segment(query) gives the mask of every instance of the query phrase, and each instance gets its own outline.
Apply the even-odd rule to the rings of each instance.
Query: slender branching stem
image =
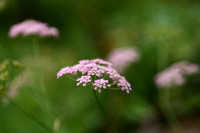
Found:
[[[162,113],[163,113],[165,118],[172,129],[175,133],[184,133],[184,130],[176,115],[176,113],[174,111],[170,101],[170,90],[168,89],[164,90],[163,89],[161,93],[160,91],[159,101],[161,102],[159,104],[161,108]]]
[[[75,81],[77,80],[68,75],[66,75],[67,77],[74,81]]]
[[[102,106],[101,105],[99,100],[96,94],[96,92],[93,88],[92,84],[90,84],[88,85],[92,88],[95,99],[96,100],[99,107],[101,111],[105,121],[107,125],[112,133],[115,133],[112,127],[111,126],[110,122],[109,122],[105,113]],[[76,81],[75,79],[68,75],[66,76],[69,77],[71,80]],[[117,88],[108,88],[111,89],[119,89]],[[96,78],[96,74],[95,76],[93,82]]]
[[[93,88],[93,93],[99,107],[103,115],[105,121],[109,128],[112,133],[114,133],[114,131],[111,126],[111,124],[110,124],[104,111],[102,106],[101,105],[99,100],[96,94],[96,92]]]
[[[42,127],[47,131],[51,133],[52,131],[53,130],[39,119],[25,110],[14,101],[13,102],[12,98],[8,97],[10,96],[5,92],[0,93],[10,102],[8,103],[11,103],[14,107],[20,111],[29,118],[40,126]]]
[[[121,90],[121,88],[113,88],[109,87],[105,89],[107,89],[110,90],[108,89],[113,90]]]
[[[39,79],[41,88],[44,94],[45,93],[46,93],[44,84],[42,71],[41,66],[39,52],[39,47],[37,42],[35,41],[37,40],[33,40],[33,47],[34,53],[36,64],[38,68],[37,68],[39,72]]]
[[[43,73],[41,64],[39,52],[39,48],[38,43],[36,39],[31,40],[33,41],[33,50],[35,58],[36,66],[37,64],[37,68],[38,74],[37,72],[38,78],[40,89],[36,90],[39,92],[36,92],[37,96],[39,96],[40,102],[39,100],[40,105],[41,103],[44,110],[49,110],[51,113],[52,111],[52,109],[51,109],[49,100],[47,94],[44,82]],[[48,112],[48,115],[50,116],[52,115]],[[40,103],[42,99],[42,101],[44,102]]]

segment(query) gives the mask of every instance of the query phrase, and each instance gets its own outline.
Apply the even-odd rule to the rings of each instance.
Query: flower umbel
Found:
[[[78,87],[81,83],[84,87],[85,86],[88,84],[92,85],[94,88],[94,90],[98,90],[99,93],[101,93],[101,89],[103,88],[104,89],[108,88],[112,86],[116,86],[120,88],[123,92],[125,89],[128,94],[132,89],[131,88],[130,82],[129,84],[126,79],[122,76],[113,68],[111,63],[108,62],[101,59],[94,59],[92,60],[83,60],[79,61],[79,64],[69,67],[62,68],[57,74],[57,78],[59,78],[64,75],[74,76],[78,77],[76,81],[78,81],[77,85]]]
[[[40,22],[35,20],[26,20],[22,22],[14,25],[12,26],[9,32],[9,36],[12,38],[16,37],[21,34],[21,35],[25,36],[32,35],[37,35],[41,37],[51,36],[56,37],[60,36],[59,35],[58,29],[54,27],[50,27],[45,23]]]
[[[185,79],[184,76],[193,74],[198,72],[199,70],[199,66],[195,64],[190,63],[185,61],[181,61],[181,62],[176,63],[172,65],[168,68],[166,69],[162,72],[156,75],[156,77],[155,82],[158,87],[163,88],[170,88],[176,86],[180,86],[184,84],[185,83]]]
[[[125,47],[123,48],[119,48],[114,50],[108,55],[107,60],[112,63],[114,68],[116,68],[117,71],[121,73],[122,72],[123,72],[133,63],[139,61],[140,57],[140,55],[136,49],[137,48],[131,47]]]

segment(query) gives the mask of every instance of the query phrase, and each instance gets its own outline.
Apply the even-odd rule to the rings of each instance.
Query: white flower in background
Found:
[[[111,51],[107,58],[108,61],[112,63],[114,68],[119,72],[121,73],[125,71],[127,68],[128,67],[133,63],[139,61],[140,57],[140,55],[136,50],[136,48],[130,47],[122,47],[124,48],[113,49],[115,50]]]
[[[184,76],[194,74],[198,72],[199,70],[199,66],[197,64],[193,64],[186,61],[182,61],[177,63],[176,63],[172,65],[168,68],[156,75],[155,80],[155,85],[156,83],[157,87],[162,88],[170,88],[183,85],[186,82]]]

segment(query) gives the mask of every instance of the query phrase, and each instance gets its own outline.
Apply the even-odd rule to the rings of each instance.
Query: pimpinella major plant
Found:
[[[114,131],[111,126],[101,105],[96,93],[97,90],[100,94],[104,89],[121,89],[122,91],[126,91],[126,93],[130,93],[131,89],[132,91],[130,83],[126,80],[126,78],[122,76],[113,68],[111,63],[108,62],[101,59],[94,59],[92,60],[82,60],[76,65],[69,67],[62,68],[57,74],[57,78],[59,78],[64,75],[66,75],[73,80],[77,81],[77,84],[75,85],[79,86],[81,85],[85,87],[89,87],[93,90],[95,98],[100,109],[103,114],[105,120],[107,124],[111,131],[111,132],[115,132]]]
[[[34,62],[34,63],[36,67],[35,76],[37,77],[35,80],[35,85],[37,85],[39,86],[33,89],[34,93],[34,94],[37,98],[36,99],[38,103],[44,111],[47,111],[49,118],[51,117],[52,109],[48,96],[47,90],[45,85],[44,80],[43,68],[41,59],[40,55],[41,53],[39,43],[40,45],[40,40],[43,38],[51,37],[58,38],[59,36],[59,31],[56,27],[50,26],[46,23],[31,19],[27,19],[22,22],[15,24],[12,26],[11,27],[8,34],[10,38],[14,38],[21,37],[26,38],[33,48]]]
[[[36,99],[41,106],[44,111],[49,110],[51,111],[50,103],[49,103],[47,94],[43,78],[43,71],[40,59],[39,40],[40,39],[46,37],[51,37],[58,38],[59,36],[59,32],[57,28],[55,27],[50,26],[46,23],[41,22],[36,20],[29,19],[22,22],[15,24],[11,27],[9,32],[8,34],[10,38],[15,38],[20,36],[22,37],[26,37],[27,39],[31,41],[33,49],[33,54],[35,57],[35,61],[34,61],[37,67],[37,71],[35,71],[35,72],[37,76],[37,80],[35,84],[39,84],[37,85],[40,87],[34,88],[34,92],[36,92],[38,98]],[[1,93],[5,95],[3,96],[6,97],[10,103],[14,103],[12,104],[26,115],[44,128],[51,132],[52,129],[50,128],[45,124],[37,118],[31,114],[27,112],[21,107],[16,104],[7,94],[5,90]],[[8,87],[4,87],[10,82],[4,81],[0,87],[2,90]],[[3,79],[5,79],[7,75],[7,73],[1,76],[3,76]],[[49,116],[51,115],[50,113]]]

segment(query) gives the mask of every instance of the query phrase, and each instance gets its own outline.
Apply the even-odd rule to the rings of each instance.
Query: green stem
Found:
[[[37,66],[38,74],[37,72],[38,78],[40,89],[38,89],[39,93],[37,91],[36,94],[39,98],[39,102],[41,105],[41,101],[43,101],[42,104],[43,102],[42,106],[44,110],[48,110],[52,111],[49,105],[49,101],[47,95],[46,89],[44,83],[43,73],[40,60],[39,52],[39,48],[38,44],[36,40],[33,40],[33,48],[34,52],[35,60]],[[50,115],[49,113],[48,115]]]
[[[102,113],[107,125],[108,125],[109,128],[112,133],[114,133],[114,131],[111,126],[107,118],[102,106],[101,105],[99,100],[96,94],[96,92],[93,88],[93,93],[97,102],[98,105]]]
[[[159,104],[161,108],[161,110],[163,113],[170,126],[175,133],[184,133],[184,130],[175,113],[171,105],[170,100],[170,91],[168,88],[167,90],[161,90],[165,92],[162,92],[162,95],[161,93],[159,99],[160,103]]]
[[[29,113],[26,111],[14,101],[13,102],[12,98],[9,97],[5,91],[4,93],[2,93],[5,98],[17,109],[22,112],[22,113],[28,117],[36,123],[42,127],[49,132],[52,132],[52,129],[45,124],[39,119],[33,115]]]
[[[38,68],[39,74],[40,72],[39,79],[41,88],[43,91],[44,92],[45,92],[45,88],[43,80],[43,76],[41,66],[39,54],[39,47],[37,42],[35,41],[33,41],[33,45],[35,60]]]
[[[108,88],[110,87],[106,88],[106,89],[110,90],[108,89],[113,90],[121,90],[121,88]]]
[[[77,80],[68,75],[66,75],[67,77],[74,81],[75,81]]]

